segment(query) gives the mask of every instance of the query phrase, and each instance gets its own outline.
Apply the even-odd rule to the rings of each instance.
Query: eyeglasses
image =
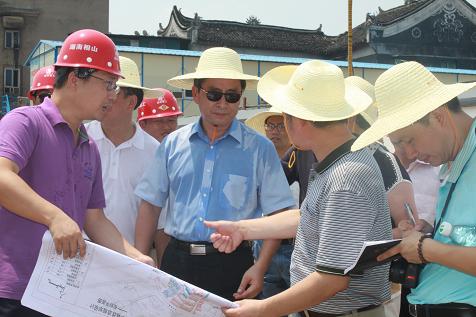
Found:
[[[277,130],[275,131],[281,132],[285,130],[285,126],[284,123],[275,124],[271,123],[268,123],[264,125],[265,130],[268,131]]]
[[[120,90],[120,87],[116,85],[116,83],[115,82],[111,80],[107,80],[100,77],[96,76],[92,74],[91,74],[88,76],[101,80],[106,83],[106,90],[109,91],[114,91],[115,94],[118,94]]]
[[[225,98],[226,102],[231,103],[236,103],[240,100],[241,96],[241,94],[240,93],[232,92],[226,92],[226,93],[219,91],[207,91],[202,88],[199,89],[204,92],[205,92],[208,100],[214,102],[220,101],[222,97],[225,96]]]

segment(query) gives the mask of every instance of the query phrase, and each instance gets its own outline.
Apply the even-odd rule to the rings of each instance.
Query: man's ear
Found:
[[[443,107],[440,107],[430,113],[430,121],[432,120],[439,125],[442,126],[446,124],[450,118],[449,119],[450,113],[447,107],[445,106],[441,106]]]
[[[192,95],[194,102],[198,104],[199,102],[199,88],[198,88],[195,86],[193,86],[192,89]]]
[[[66,85],[68,85],[75,88],[77,87],[79,80],[79,79],[74,72],[75,71],[70,71],[68,75]]]
[[[138,122],[140,127],[143,129],[144,129],[146,124],[146,120],[142,120]]]
[[[128,96],[129,98],[128,110],[129,110],[133,111],[137,103],[138,99],[139,98],[135,95]]]

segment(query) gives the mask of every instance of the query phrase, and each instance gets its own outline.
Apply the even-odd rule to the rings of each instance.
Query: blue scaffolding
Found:
[[[2,116],[9,112],[11,110],[10,103],[10,97],[7,95],[2,95],[1,100],[1,114]]]

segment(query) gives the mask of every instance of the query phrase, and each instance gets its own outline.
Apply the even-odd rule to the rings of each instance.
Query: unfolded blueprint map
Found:
[[[81,259],[78,255],[75,259],[64,260],[61,254],[57,256],[51,236],[48,231],[44,235],[40,254],[33,273],[23,297],[21,301],[23,305],[50,316],[73,317],[85,316],[140,317],[152,316],[175,317],[190,317],[215,317],[222,316],[221,307],[237,307],[234,303],[192,285],[157,269],[144,264],[111,250],[87,241],[86,255]]]

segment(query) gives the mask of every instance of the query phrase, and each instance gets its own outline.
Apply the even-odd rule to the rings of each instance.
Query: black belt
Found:
[[[363,312],[374,309],[375,309],[381,306],[379,305],[371,305],[364,307],[350,311],[345,313],[339,314],[333,314],[323,313],[307,310],[307,313],[309,317],[334,317],[348,315],[353,313],[354,312]],[[301,316],[306,316],[306,312],[302,313],[301,312]]]
[[[294,243],[294,239],[292,238],[288,238],[290,239],[285,239],[281,240],[281,245],[293,245]]]
[[[172,237],[169,243],[170,245],[179,250],[184,251],[192,255],[202,255],[215,254],[219,253],[226,254],[219,251],[218,249],[214,248],[212,243],[203,241],[193,242],[182,241]],[[234,251],[246,248],[250,249],[249,241],[243,241]]]
[[[417,317],[476,317],[476,307],[471,305],[466,304],[454,303],[449,303],[445,304],[429,304],[419,305],[409,304],[409,312],[410,316]]]

